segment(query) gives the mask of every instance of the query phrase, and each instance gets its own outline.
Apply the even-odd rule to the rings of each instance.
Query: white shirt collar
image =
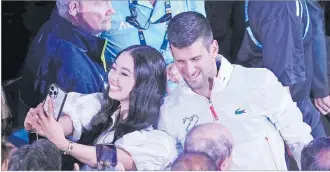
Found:
[[[223,90],[228,84],[232,73],[234,69],[234,65],[231,64],[226,58],[221,55],[218,55],[218,59],[219,57],[221,61],[221,64],[220,68],[218,72],[218,74],[214,79],[214,84],[212,89],[212,93],[217,93]]]

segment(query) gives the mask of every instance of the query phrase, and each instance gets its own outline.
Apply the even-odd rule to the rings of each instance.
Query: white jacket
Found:
[[[303,122],[301,112],[293,101],[286,89],[280,84],[273,73],[266,69],[258,68],[245,68],[241,66],[230,64],[225,58],[221,56],[221,66],[219,72],[219,76],[215,78],[210,100],[194,92],[185,84],[180,85],[166,98],[162,107],[158,128],[167,132],[183,145],[187,132],[196,125],[213,122],[221,123],[233,133],[234,137],[234,141],[233,162],[231,170],[287,170],[285,159],[284,140],[289,146],[294,155],[295,159],[300,166],[300,157],[303,146],[308,143],[314,138],[310,135],[311,129],[307,124]],[[212,104],[216,113],[218,120],[212,115],[210,108],[210,104]]]
[[[151,127],[144,130],[137,131],[127,134],[115,142],[116,147],[125,150],[131,155],[136,166],[137,170],[163,170],[177,155],[174,141],[166,132],[155,130]],[[74,130],[72,140],[76,141],[80,139],[83,129],[90,130],[92,129],[90,125],[91,119],[101,110],[101,103],[103,98],[102,93],[86,94],[82,94],[73,92],[69,92],[65,104],[63,108],[63,112],[72,118]],[[97,144],[110,143],[112,142],[114,135],[114,131],[109,131],[113,126],[109,126],[108,130],[102,133],[97,140]],[[115,122],[115,117],[119,111],[116,111],[112,118]]]

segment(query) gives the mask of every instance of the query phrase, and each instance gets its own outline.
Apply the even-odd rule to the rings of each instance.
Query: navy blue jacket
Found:
[[[299,0],[301,4],[296,1],[250,1],[248,10],[250,27],[255,37],[262,45],[262,49],[256,46],[246,31],[244,37],[238,56],[238,63],[248,67],[264,67],[272,71],[278,78],[281,83],[285,86],[290,86],[290,90],[292,97],[295,102],[299,101],[309,96],[311,89],[311,85],[313,77],[312,41],[312,27],[308,27],[308,31],[304,39],[303,38],[307,24],[307,10],[303,0]]]
[[[314,98],[321,98],[325,97],[329,95],[329,91],[327,73],[327,54],[325,37],[324,26],[324,11],[319,4],[319,2],[315,0],[307,0],[307,5],[308,7],[311,20],[313,42],[312,45],[313,56],[312,56],[314,63],[314,71],[314,75],[312,83],[312,94]]]
[[[30,107],[34,107],[39,103],[43,101],[46,96],[49,85],[55,83],[68,92],[72,91],[82,93],[87,93],[102,92],[107,84],[107,69],[102,62],[101,57],[106,55],[104,54],[104,50],[106,42],[105,40],[86,33],[74,26],[61,16],[59,16],[57,10],[54,10],[49,21],[46,22],[41,28],[33,41],[23,67],[21,75],[22,75],[22,83],[20,88],[22,100]]]

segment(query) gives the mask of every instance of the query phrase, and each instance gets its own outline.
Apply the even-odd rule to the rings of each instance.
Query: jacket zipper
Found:
[[[213,118],[215,121],[219,120],[219,119],[215,111],[211,100],[209,100],[209,108],[212,114]]]
[[[213,104],[211,100],[211,97],[209,98],[206,97],[198,94],[197,93],[193,93],[196,94],[198,96],[203,98],[204,99],[208,100],[209,102],[209,108],[212,114],[212,115],[214,122],[219,120],[218,116],[214,108]],[[213,83],[213,89],[214,87],[214,81]]]
[[[265,137],[265,139],[267,143],[272,156],[273,160],[274,163],[277,171],[279,170],[277,165],[275,159],[272,149],[270,145],[268,137]]]

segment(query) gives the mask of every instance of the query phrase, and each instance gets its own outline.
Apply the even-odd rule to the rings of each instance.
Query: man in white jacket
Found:
[[[180,85],[164,100],[158,125],[158,129],[167,131],[182,147],[188,131],[195,125],[212,122],[220,123],[230,130],[234,137],[235,147],[233,151],[233,163],[230,170],[286,170],[284,141],[289,146],[298,165],[300,163],[301,149],[314,138],[310,135],[311,128],[302,121],[302,115],[286,90],[270,70],[258,68],[250,69],[237,65],[230,64],[225,58],[218,54],[218,46],[213,37],[210,25],[203,15],[195,12],[184,12],[174,17],[169,24],[168,31],[169,42],[176,66],[186,82]]]

